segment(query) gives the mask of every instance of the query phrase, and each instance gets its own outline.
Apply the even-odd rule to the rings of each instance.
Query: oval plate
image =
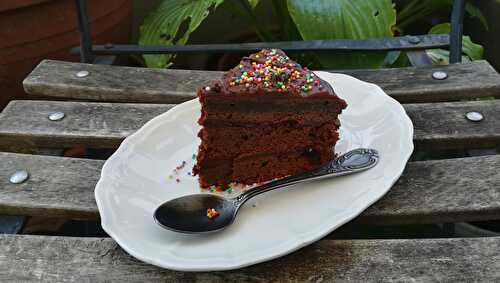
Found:
[[[413,150],[413,125],[401,105],[382,91],[378,86],[341,74],[315,72],[323,79],[330,83],[338,95],[347,101],[349,105],[340,118],[342,126],[340,130],[341,138],[335,149],[339,154],[358,147],[373,148],[379,151],[381,157],[378,166],[359,174],[294,186],[271,192],[255,198],[243,207],[234,224],[222,232],[206,235],[185,235],[165,230],[155,223],[152,215],[157,206],[169,199],[200,192],[197,179],[189,175],[194,162],[193,157],[199,143],[197,120],[200,114],[200,105],[197,99],[177,105],[169,111],[153,119],[124,141],[116,152],[104,165],[101,177],[96,187],[95,194],[103,229],[127,252],[138,259],[151,264],[170,269],[186,271],[209,271],[234,269],[254,264],[282,256],[316,241],[357,216],[386,193],[401,175]]]

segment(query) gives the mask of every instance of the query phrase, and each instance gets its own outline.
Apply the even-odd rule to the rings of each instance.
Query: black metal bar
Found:
[[[80,58],[81,62],[86,63],[90,63],[93,61],[94,57],[92,49],[92,43],[88,19],[87,6],[86,0],[75,0],[76,6],[80,36],[80,46],[79,50]]]
[[[209,44],[187,45],[155,46],[123,45],[93,45],[92,50],[93,54],[100,55],[141,54],[191,53],[210,53],[251,52],[260,50],[263,48],[278,48],[287,51],[293,50],[294,51],[308,50],[315,51],[381,51],[404,50],[417,50],[439,48],[449,46],[449,35],[445,34],[441,35],[403,36],[402,37],[369,39],[361,40],[321,40],[299,41],[269,42],[244,43],[240,44]],[[71,53],[78,53],[80,49],[74,47]]]
[[[453,5],[451,19],[450,44],[449,63],[457,63],[461,62],[462,54],[462,43],[463,27],[465,4],[465,0],[455,0]]]

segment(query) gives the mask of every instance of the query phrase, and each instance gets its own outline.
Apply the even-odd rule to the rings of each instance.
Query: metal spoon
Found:
[[[320,167],[304,173],[269,182],[251,189],[241,194],[234,198],[226,198],[212,194],[197,194],[189,195],[167,201],[157,208],[154,214],[155,221],[161,226],[166,229],[178,232],[195,234],[219,231],[230,225],[234,220],[240,207],[249,199],[258,195],[272,190],[291,185],[310,181],[341,176],[358,172],[374,167],[377,163],[379,159],[378,152],[373,149],[365,149],[361,148],[350,151]],[[207,209],[213,208],[220,214],[216,217],[211,219],[207,217]]]

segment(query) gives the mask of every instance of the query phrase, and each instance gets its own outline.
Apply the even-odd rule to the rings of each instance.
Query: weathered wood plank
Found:
[[[32,155],[0,153],[0,200],[0,214],[54,217],[81,219],[91,219],[99,217],[93,192],[100,175],[101,168],[104,162],[97,160]],[[27,170],[30,174],[29,180],[22,184],[17,185],[9,183],[9,176],[18,170]]]
[[[415,131],[414,135],[417,148],[427,150],[446,149],[459,148],[463,149],[470,148],[484,148],[495,147],[500,144],[500,100],[488,100],[486,101],[460,102],[436,103],[408,104],[404,105],[406,111],[413,122]],[[476,111],[482,113],[485,119],[480,122],[473,122],[468,120],[464,115],[471,111]]]
[[[71,102],[29,101],[12,101],[0,115],[0,145],[25,143],[30,146],[47,147],[66,147],[80,145],[98,148],[116,148],[124,138],[134,132],[150,119],[170,109],[173,105],[147,104],[127,104]],[[405,107],[415,126],[415,135],[414,140],[417,148],[426,149],[454,149],[496,147],[500,142],[500,100],[485,101],[423,104],[406,104]],[[481,111],[486,118],[481,122],[470,122],[464,116],[467,111]],[[48,120],[47,116],[54,111],[62,111],[67,115],[62,121],[54,122]]]
[[[212,80],[221,76],[222,72],[166,69],[166,70],[96,65],[47,60],[43,60],[24,81],[24,87],[27,93],[54,97],[113,102],[173,103],[178,103],[194,98],[196,88]],[[471,97],[500,96],[500,75],[485,61],[476,61],[469,63],[433,67],[342,71],[359,79],[377,84],[383,88],[387,93],[401,102],[406,103],[445,101],[453,101]],[[432,79],[432,73],[437,70],[447,72],[449,76],[446,80],[439,81]],[[80,70],[86,70],[90,72],[90,76],[83,78],[78,78],[74,75]]]
[[[113,148],[118,146],[125,137],[131,134],[152,118],[170,109],[173,105],[145,104],[121,104],[99,103],[58,102],[40,101],[16,101],[9,104],[0,115],[0,144],[11,144],[26,143],[32,146],[64,148],[76,145],[85,145],[97,148]],[[49,121],[48,116],[54,112],[63,112],[67,115],[62,121]]]
[[[500,237],[484,238],[427,239],[405,240],[322,240],[289,255],[264,263],[236,270],[223,272],[181,272],[162,269],[141,262],[126,254],[112,239],[15,235],[1,235],[0,240],[0,280],[7,282],[163,282],[334,282],[497,282],[500,278]]]
[[[361,223],[383,224],[448,223],[500,219],[500,175],[497,168],[500,168],[500,155],[413,162],[408,163],[402,176],[385,196],[365,211],[359,219]]]
[[[410,162],[401,178],[385,197],[364,212],[357,220],[361,223],[382,224],[405,224],[459,222],[500,219],[500,175],[497,171],[500,166],[500,155],[491,156],[419,162]],[[98,218],[98,213],[93,194],[103,161],[57,157],[26,155],[0,152],[0,214],[22,215],[90,219]],[[16,185],[8,183],[8,178],[15,170],[24,168],[30,172],[30,179],[22,184]]]

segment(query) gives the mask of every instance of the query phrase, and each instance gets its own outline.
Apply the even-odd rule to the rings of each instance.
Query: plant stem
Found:
[[[432,9],[430,9],[429,10],[427,1],[424,1],[419,3],[419,5],[414,8],[412,12],[407,14],[406,18],[405,18],[400,21],[399,21],[397,25],[399,29],[404,30],[405,27],[424,17],[425,17],[432,13]]]
[[[280,2],[280,0],[271,0],[272,5],[273,9],[279,20],[279,23],[281,31],[282,34],[281,39],[283,39],[283,37],[288,37],[288,35],[286,33],[286,27],[285,27],[287,20],[285,16],[284,17],[285,12],[283,11],[283,7]]]
[[[403,20],[406,18],[404,17],[408,17],[408,14],[412,14],[415,12],[411,10],[414,8],[413,7],[420,1],[418,0],[414,0],[409,3],[397,14],[398,20],[399,21],[400,19]]]
[[[276,41],[276,38],[263,27],[257,20],[256,16],[253,11],[252,7],[250,5],[247,0],[232,0],[228,2],[230,3],[236,8],[235,10],[248,21],[250,25],[252,25],[256,33],[262,41]]]

